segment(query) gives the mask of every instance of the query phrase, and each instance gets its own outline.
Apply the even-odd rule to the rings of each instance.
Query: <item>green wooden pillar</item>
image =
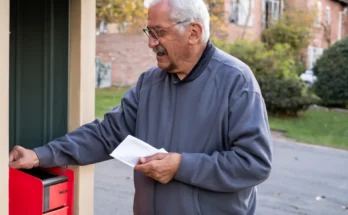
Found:
[[[55,138],[65,134],[68,129],[68,92],[69,46],[69,16],[70,0],[11,0],[10,3],[10,114],[10,150],[15,145],[20,145],[27,148],[32,148],[42,145]]]

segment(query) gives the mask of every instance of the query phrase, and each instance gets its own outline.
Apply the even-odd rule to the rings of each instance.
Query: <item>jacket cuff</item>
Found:
[[[51,151],[47,145],[46,145],[36,148],[33,149],[36,154],[37,154],[39,161],[39,167],[47,168],[52,166],[49,165],[53,162],[52,161],[53,155]]]
[[[190,183],[192,176],[192,174],[194,174],[196,168],[196,164],[194,164],[198,161],[192,153],[182,153],[181,161],[177,172],[176,173],[174,177],[174,179],[187,183]]]

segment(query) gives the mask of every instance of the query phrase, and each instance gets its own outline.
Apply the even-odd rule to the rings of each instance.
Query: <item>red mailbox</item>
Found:
[[[74,173],[71,169],[59,167],[55,168],[44,169],[40,168],[35,168],[28,170],[19,170],[11,168],[9,170],[9,215],[73,215],[74,184]]]

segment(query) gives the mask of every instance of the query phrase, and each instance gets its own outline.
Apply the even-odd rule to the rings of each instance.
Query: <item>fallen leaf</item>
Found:
[[[315,198],[318,202],[319,201],[323,199],[325,199],[325,196],[318,196]]]

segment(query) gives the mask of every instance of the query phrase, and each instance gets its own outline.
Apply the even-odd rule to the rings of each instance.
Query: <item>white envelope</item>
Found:
[[[144,157],[153,155],[157,153],[166,153],[168,152],[164,149],[158,149],[137,138],[133,137],[135,136],[128,135],[110,155],[116,159],[117,159],[126,164],[134,168],[134,167],[138,162],[140,157]]]

